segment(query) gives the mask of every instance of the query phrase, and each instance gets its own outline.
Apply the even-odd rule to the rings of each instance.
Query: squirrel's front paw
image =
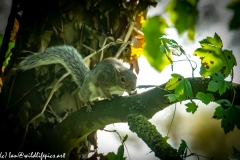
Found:
[[[120,96],[116,94],[112,94],[114,95],[111,95],[111,100],[116,98]]]
[[[92,112],[92,110],[91,106],[95,104],[92,102],[86,102],[86,108],[87,106],[86,111],[87,112]]]

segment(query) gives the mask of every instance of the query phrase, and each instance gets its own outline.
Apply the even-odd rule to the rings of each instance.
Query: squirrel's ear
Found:
[[[116,76],[119,77],[121,76],[119,69],[118,70],[115,66]]]

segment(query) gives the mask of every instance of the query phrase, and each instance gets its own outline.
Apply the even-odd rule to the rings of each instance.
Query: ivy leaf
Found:
[[[233,10],[234,12],[234,14],[230,22],[229,26],[231,30],[236,29],[238,29],[240,26],[240,18],[239,20],[240,13],[240,9],[239,11],[240,5],[240,0],[232,0],[232,2],[230,2],[227,6],[227,8]]]
[[[148,18],[146,22],[143,25],[143,32],[145,37],[146,43],[144,47],[144,55],[148,61],[153,67],[159,71],[161,71],[168,65],[172,63],[168,60],[171,59],[172,59],[171,56],[170,52],[162,52],[162,49],[161,51],[160,47],[162,44],[161,40],[160,42],[160,37],[163,36],[165,28],[167,28],[167,24],[164,18],[157,16],[153,16],[155,17]]]
[[[187,145],[185,141],[183,140],[181,140],[181,143],[179,147],[177,152],[178,152],[179,155],[183,155],[185,150],[187,147]]]
[[[216,102],[221,105],[219,106],[215,109],[215,111],[213,117],[215,119],[221,120],[221,126],[223,129],[225,133],[225,134],[233,130],[236,124],[236,126],[239,130],[240,128],[240,106],[234,106],[227,100],[219,100],[217,101]]]
[[[201,64],[200,72],[201,76],[206,77],[214,73],[215,73],[219,72],[223,74],[224,77],[227,77],[230,73],[232,69],[236,64],[236,60],[233,54],[232,55],[232,51],[226,50],[222,50],[222,41],[220,37],[215,33],[214,37],[208,37],[199,42],[202,47],[195,50],[194,53],[195,56],[199,56],[201,60]]]
[[[198,14],[197,7],[198,0],[184,0],[186,1],[178,0],[171,0],[169,4],[167,5],[166,10],[170,16],[170,19],[173,24],[174,24],[179,34],[181,34],[185,31],[189,32],[188,33],[188,37],[190,40],[194,40],[195,33],[195,29],[194,28],[197,21]]]
[[[207,105],[208,103],[209,105],[210,101],[214,101],[215,98],[214,97],[212,93],[208,93],[206,94],[202,92],[198,92],[196,96],[196,98],[197,98],[203,102],[203,103]]]
[[[223,75],[219,73],[216,73],[211,75],[211,80],[208,85],[208,89],[206,90],[214,92],[218,91],[221,96],[226,90],[227,89],[230,87],[229,84],[229,82],[225,81]]]
[[[175,94],[165,94],[167,95],[163,95],[168,98],[170,102],[171,103],[177,100],[177,98]]]
[[[172,78],[166,83],[165,88],[167,90],[172,90],[176,89],[176,88],[179,84],[180,82],[184,77],[178,74],[171,74]]]
[[[191,102],[190,102],[184,105],[188,106],[187,107],[186,111],[190,113],[191,111],[193,115],[196,111],[198,107],[194,101],[193,101]]]

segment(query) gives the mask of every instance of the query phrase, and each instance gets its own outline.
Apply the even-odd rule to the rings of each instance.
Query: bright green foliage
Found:
[[[234,14],[231,20],[229,25],[230,29],[239,29],[240,25],[240,17],[239,19],[240,15],[240,8],[239,10],[240,6],[240,0],[232,0],[232,2],[230,2],[227,6],[227,8],[233,10],[234,12]]]
[[[167,95],[163,95],[165,96],[169,99],[170,103],[171,103],[177,100],[177,98],[175,94],[165,94]]]
[[[218,91],[221,96],[226,90],[227,89],[229,88],[229,82],[225,81],[223,75],[219,73],[214,73],[216,74],[213,74],[209,77],[211,77],[211,80],[208,85],[208,89],[206,90],[214,92]]]
[[[176,55],[179,56],[183,54],[185,54],[185,52],[182,48],[175,40],[167,38],[164,36],[160,38],[161,43],[160,47],[160,51],[166,54],[167,55],[169,55],[171,53],[172,55]]]
[[[171,22],[174,24],[179,34],[181,34],[185,31],[189,32],[188,33],[188,37],[190,40],[194,40],[195,32],[195,25],[197,21],[198,14],[197,7],[198,0],[171,0],[167,7],[166,6],[166,11],[169,13]]]
[[[159,71],[162,71],[165,67],[171,63],[169,59],[173,59],[171,58],[171,54],[168,52],[162,52],[160,48],[161,44],[162,46],[163,44],[160,39],[164,34],[164,30],[168,27],[166,22],[164,18],[157,16],[155,16],[151,18],[148,18],[146,22],[143,25],[143,30],[146,43],[144,47],[144,55],[149,62],[153,67]]]
[[[9,42],[8,46],[8,50],[5,55],[5,61],[3,62],[3,66],[7,67],[5,66],[7,66],[11,56],[12,55],[11,50],[15,45],[15,43],[13,42]],[[2,43],[4,36],[3,34],[0,34],[0,48],[1,48]]]
[[[187,98],[191,98],[193,97],[192,88],[190,82],[182,76],[178,74],[172,74],[173,79],[172,77],[169,81],[168,81],[165,87],[165,89],[169,90],[173,90],[175,89],[174,93],[178,101],[181,101],[186,99]],[[171,95],[165,95],[168,96],[170,98],[175,98]],[[174,99],[169,99],[170,101]]]
[[[175,88],[175,93],[178,98],[179,101],[185,100],[186,98],[190,98],[190,100],[193,96],[192,89],[190,82],[186,79],[184,79],[186,78],[182,79],[180,83],[176,89]]]
[[[230,73],[232,69],[236,64],[236,60],[233,54],[232,55],[232,51],[226,50],[222,50],[222,46],[223,46],[221,38],[215,33],[214,37],[208,37],[199,42],[202,47],[195,50],[194,53],[195,56],[199,56],[201,60],[201,67],[200,72],[201,76],[206,77],[214,73],[215,73],[219,72],[223,74],[224,77],[227,77]]]
[[[3,66],[7,67],[5,66],[7,66],[9,61],[12,54],[11,49],[14,48],[15,44],[14,42],[9,42],[8,46],[8,50],[5,55],[5,61],[3,62]]]
[[[187,147],[187,145],[185,141],[183,140],[181,140],[181,143],[178,149],[178,153],[179,155],[183,155]]]
[[[171,74],[172,78],[168,81],[165,87],[165,89],[169,90],[173,90],[176,89],[176,88],[179,84],[180,82],[184,77],[179,74]]]
[[[196,98],[197,98],[203,102],[203,103],[207,105],[208,104],[212,101],[216,100],[215,99],[212,93],[206,93],[206,94],[202,92],[198,92],[196,96]]]
[[[223,129],[225,133],[225,134],[233,130],[236,124],[236,126],[239,130],[240,128],[240,106],[234,106],[227,100],[219,100],[215,102],[221,105],[215,109],[215,111],[213,117],[215,119],[221,119],[221,126]]]
[[[186,105],[187,106],[186,111],[190,113],[191,111],[193,115],[196,111],[198,107],[196,103],[193,101],[191,102],[190,102],[184,105]]]

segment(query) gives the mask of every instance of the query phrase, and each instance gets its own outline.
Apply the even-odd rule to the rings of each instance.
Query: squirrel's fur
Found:
[[[89,107],[92,101],[98,98],[106,98],[111,99],[112,95],[122,95],[124,91],[130,92],[136,89],[136,75],[129,69],[124,66],[120,61],[115,58],[107,58],[100,62],[90,71],[88,67],[85,65],[83,60],[81,56],[74,47],[63,45],[61,46],[55,46],[47,48],[44,52],[40,52],[36,54],[31,55],[19,63],[18,68],[20,70],[26,70],[37,67],[43,65],[53,64],[58,63],[62,65],[72,76],[74,80],[78,86],[80,90],[78,94],[81,101]]]
[[[28,70],[32,68],[38,67],[42,65],[46,65],[59,63],[60,64],[69,72],[70,72],[74,80],[79,87],[83,84],[84,78],[88,71],[89,73],[89,69],[85,64],[81,56],[74,47],[69,46],[65,45],[60,45],[62,46],[55,46],[47,48],[44,52],[39,52],[35,54],[33,54],[27,57],[22,61],[18,64],[17,68],[20,70]]]

